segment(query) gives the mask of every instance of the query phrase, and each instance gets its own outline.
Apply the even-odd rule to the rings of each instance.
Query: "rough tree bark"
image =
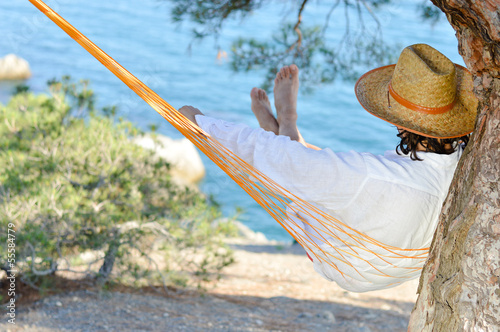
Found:
[[[500,192],[499,188],[500,162],[500,0],[431,0],[434,4],[442,10],[455,30],[459,43],[459,51],[474,77],[474,91],[479,100],[479,113],[473,137],[458,167],[447,199],[443,207],[440,222],[433,240],[429,257],[422,274],[419,287],[419,297],[412,313],[409,326],[409,331],[500,331]]]

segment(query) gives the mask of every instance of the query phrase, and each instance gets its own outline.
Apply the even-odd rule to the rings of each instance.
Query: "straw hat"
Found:
[[[476,118],[478,102],[472,91],[473,86],[472,77],[466,68],[452,62],[442,54],[427,44],[416,44],[407,47],[403,50],[396,65],[391,65],[378,68],[365,73],[356,83],[355,92],[359,102],[370,113],[396,126],[424,136],[438,138],[448,138],[459,137],[470,133],[474,128]]]

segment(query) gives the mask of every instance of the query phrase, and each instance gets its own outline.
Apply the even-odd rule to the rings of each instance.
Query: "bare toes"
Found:
[[[250,95],[251,95],[252,100],[264,102],[268,103],[269,101],[267,94],[264,90],[256,87],[254,87],[251,91]]]
[[[256,87],[255,87],[253,88],[252,89],[250,94],[251,96],[251,98],[257,98],[259,95],[260,89]]]
[[[289,73],[288,66],[285,66],[280,69],[281,78],[282,77],[284,79],[289,77]]]
[[[277,72],[275,81],[282,79],[282,73],[281,69]]]

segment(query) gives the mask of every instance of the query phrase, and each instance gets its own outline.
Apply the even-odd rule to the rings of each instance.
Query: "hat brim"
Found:
[[[472,132],[474,128],[476,119],[478,102],[472,91],[473,86],[472,77],[466,68],[455,63],[457,78],[457,100],[453,108],[445,113],[437,114],[429,114],[409,109],[398,103],[388,92],[388,85],[392,77],[396,65],[390,65],[374,69],[366,73],[357,80],[355,87],[355,91],[358,101],[369,113],[398,127],[424,136],[444,139],[464,136]]]

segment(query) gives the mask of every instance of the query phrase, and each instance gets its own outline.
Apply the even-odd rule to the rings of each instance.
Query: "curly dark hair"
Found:
[[[396,135],[401,139],[400,143],[396,147],[396,152],[399,154],[404,154],[406,155],[410,154],[410,158],[413,160],[423,161],[417,155],[417,149],[419,144],[424,147],[426,152],[432,152],[440,154],[450,154],[456,151],[457,147],[462,143],[465,147],[469,141],[470,135],[467,135],[455,138],[441,139],[432,138],[424,136],[406,130],[402,130]]]

